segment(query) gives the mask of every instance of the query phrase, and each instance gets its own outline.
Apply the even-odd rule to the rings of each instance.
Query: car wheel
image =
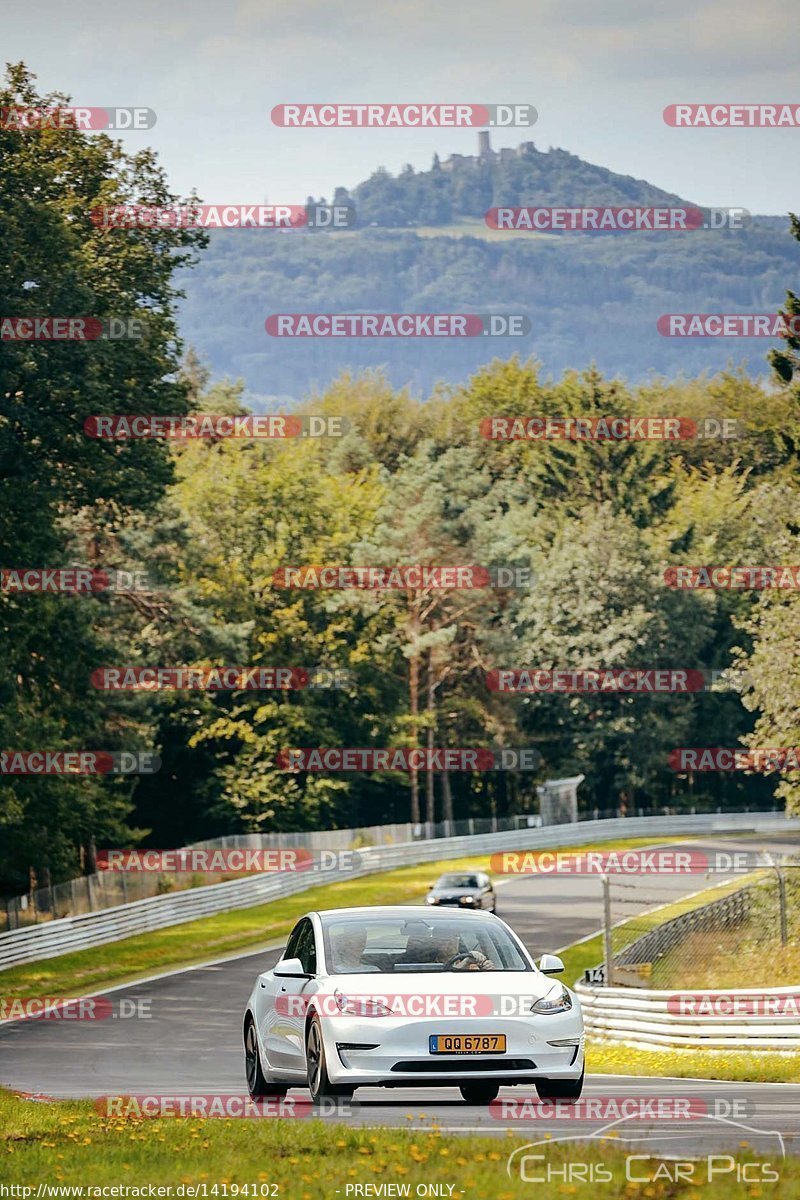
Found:
[[[474,1105],[487,1105],[496,1099],[499,1092],[499,1084],[487,1082],[476,1082],[461,1085],[459,1089],[465,1102]]]
[[[584,1084],[585,1068],[577,1080],[563,1080],[541,1079],[536,1081],[535,1086],[540,1099],[557,1099],[578,1100],[581,1096]]]
[[[255,1099],[264,1097],[285,1095],[289,1085],[267,1081],[262,1069],[255,1026],[251,1017],[246,1023],[244,1035],[245,1067],[248,1090],[251,1097]]]
[[[333,1085],[329,1079],[319,1018],[315,1014],[309,1024],[306,1036],[306,1058],[308,1085],[314,1103],[326,1097],[352,1097],[355,1088],[347,1085]]]

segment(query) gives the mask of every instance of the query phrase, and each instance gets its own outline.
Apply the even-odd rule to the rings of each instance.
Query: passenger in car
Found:
[[[346,927],[340,930],[332,929],[330,937],[334,972],[360,973],[377,972],[381,969],[373,963],[366,961],[363,957],[367,939],[366,930],[350,927]]]

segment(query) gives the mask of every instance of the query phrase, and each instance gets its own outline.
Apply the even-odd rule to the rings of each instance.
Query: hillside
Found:
[[[487,136],[478,155],[451,155],[443,164],[437,156],[428,172],[415,172],[409,165],[396,178],[382,168],[350,192],[340,187],[335,193],[336,199],[352,199],[361,225],[400,228],[423,226],[446,226],[463,218],[483,224],[484,213],[493,206],[560,205],[665,205],[682,203],[681,198],[643,181],[615,173],[556,147],[540,152],[532,141],[514,148],[490,149]]]
[[[768,343],[761,339],[668,339],[656,332],[657,317],[668,312],[775,311],[796,276],[798,248],[781,218],[760,219],[740,230],[609,234],[511,234],[488,229],[481,218],[495,205],[673,205],[689,202],[639,179],[619,175],[558,149],[543,154],[529,145],[518,150],[439,163],[426,173],[406,170],[394,178],[382,169],[351,191],[337,189],[334,199],[354,201],[360,226],[352,232],[320,234],[238,230],[215,232],[199,266],[185,277],[182,327],[185,338],[208,358],[215,372],[243,378],[257,403],[276,396],[299,398],[346,368],[383,367],[393,382],[424,394],[438,381],[459,382],[492,357],[535,356],[553,374],[594,361],[602,371],[638,380],[654,373],[672,376],[743,362],[754,372],[762,372]],[[520,339],[277,339],[266,336],[263,322],[270,313],[356,311],[525,312],[533,322],[530,335]]]

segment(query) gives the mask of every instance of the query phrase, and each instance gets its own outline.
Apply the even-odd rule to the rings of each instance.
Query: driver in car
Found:
[[[481,951],[477,949],[467,950],[459,937],[454,937],[442,943],[440,949],[440,961],[450,969],[457,971],[483,971],[496,969],[495,964]]]

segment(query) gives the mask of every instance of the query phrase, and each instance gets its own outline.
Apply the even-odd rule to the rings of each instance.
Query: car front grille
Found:
[[[472,1058],[455,1060],[444,1056],[437,1061],[431,1060],[410,1060],[397,1062],[391,1067],[391,1072],[450,1075],[460,1073],[474,1073],[482,1071],[516,1071],[536,1069],[534,1060],[520,1058],[488,1059],[476,1056]]]

